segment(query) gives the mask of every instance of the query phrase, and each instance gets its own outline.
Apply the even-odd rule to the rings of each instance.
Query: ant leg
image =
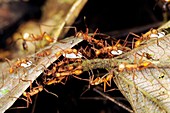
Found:
[[[55,96],[58,98],[58,95],[55,94],[49,91],[45,88],[43,86],[43,88],[46,92]],[[37,81],[36,79],[35,81],[38,86],[40,85]]]
[[[107,75],[105,80],[104,78],[104,92],[109,92],[117,89],[115,88],[113,88],[109,90],[106,90],[106,86],[107,84],[110,88],[111,87],[111,83],[113,78],[113,74],[110,74],[113,72],[111,70]],[[108,77],[108,78],[107,79],[107,77]]]
[[[22,37],[20,38],[18,38],[12,42],[11,47],[15,46],[15,43],[16,45],[19,40],[20,40],[24,41],[22,43],[23,50],[28,50],[28,48],[27,41],[31,41],[29,42],[33,41],[27,38],[29,38],[29,34],[28,33],[24,33],[24,35],[21,33],[18,34]]]
[[[89,76],[89,81],[88,79],[89,83],[87,89],[82,92],[80,96],[81,96],[87,92],[89,89],[90,91],[91,82],[92,82],[94,78],[94,74],[92,70],[90,68],[90,70],[92,74],[90,77],[90,72],[88,70]]]
[[[90,82],[93,81],[94,77],[94,75],[90,76],[89,77],[89,83],[87,89],[82,92],[80,96],[83,96],[89,89],[90,91],[90,84],[91,86]]]
[[[134,56],[134,64],[138,63],[137,62],[136,57],[136,53],[132,56]]]
[[[27,45],[27,41],[32,41],[32,40],[29,40],[27,38],[29,38],[29,34],[28,33],[24,33],[24,35],[22,35],[22,33],[20,33],[20,34],[22,38],[21,39],[23,40],[22,45],[24,50],[28,51],[28,45]],[[27,39],[27,40],[26,39]]]
[[[27,102],[27,107],[29,107],[29,103],[32,104],[32,100],[30,95],[28,93],[27,98],[28,101]]]
[[[129,36],[131,33],[132,32],[128,33],[128,34],[125,39],[123,45],[124,48],[127,43],[127,41],[129,37]]]
[[[159,42],[157,37],[157,46],[159,46],[164,52],[164,54],[162,56],[166,53],[165,52],[164,48],[159,45]]]
[[[78,31],[77,33],[77,28],[73,26],[67,26],[63,28],[73,28],[75,32],[74,38],[75,37],[79,37],[77,35]]]
[[[110,74],[111,73],[106,73],[105,76],[104,74],[102,78],[101,78],[104,84],[104,92],[106,92],[106,90],[107,84],[110,88],[111,86],[112,75],[111,77]]]
[[[21,99],[25,101],[26,101],[26,106],[16,107],[8,108],[11,109],[20,109],[29,108],[29,104],[31,104],[31,102],[27,99],[29,98],[26,99],[22,97],[16,98],[18,97],[11,97],[9,98],[14,98]]]
[[[101,50],[97,49],[93,47],[90,48],[93,49],[95,52],[95,57],[97,57],[102,53]]]
[[[85,79],[78,77],[74,75],[71,75],[77,79],[87,81],[89,81],[89,79]]]
[[[10,62],[11,62],[8,58],[4,58],[4,59],[7,63],[9,66],[9,71],[10,75],[12,73],[14,73],[14,71],[15,71]]]
[[[40,24],[39,23],[39,28],[41,37],[40,41],[41,40],[43,39],[45,34],[47,34],[47,33],[42,31],[42,28]]]
[[[92,36],[94,39],[94,37],[97,33],[98,29],[98,27],[93,34]],[[87,31],[87,33],[88,33],[88,32]]]
[[[40,30],[40,34],[43,36],[44,33],[42,32],[42,28],[40,24],[38,24],[39,30]]]
[[[118,90],[117,88],[114,88],[110,89],[104,92],[109,92],[113,91]]]
[[[136,76],[137,76],[134,71],[132,71],[133,75],[132,80],[134,81]],[[135,86],[135,81],[134,84]]]
[[[23,40],[22,45],[26,46],[23,44],[26,44],[26,40],[22,39],[24,38],[19,38],[15,40],[14,40],[11,45],[11,47],[15,47],[14,46],[16,47],[17,43],[19,40]],[[23,48],[25,51],[24,47]]]
[[[142,63],[143,58],[145,55],[145,53],[142,53],[141,57],[139,61],[139,64]],[[135,53],[135,55],[136,55],[136,54]]]
[[[107,81],[106,79],[103,80],[104,84],[104,92],[106,92],[106,85],[109,84],[107,85],[111,86]]]
[[[30,82],[30,93],[32,89],[32,80],[25,80],[21,78],[19,80],[23,81],[24,82]]]
[[[126,38],[125,40],[128,39],[129,36],[132,35],[136,37],[139,37],[137,38],[133,38],[132,41],[132,50],[134,47],[133,48],[134,44],[134,40],[139,40],[140,36],[132,32],[129,32],[129,33]]]
[[[115,46],[116,46],[120,43],[120,39],[116,42]]]
[[[49,91],[45,88],[44,89],[46,92],[55,96],[58,98],[58,95]]]
[[[84,50],[83,47],[80,47],[80,49],[78,51],[82,52],[83,57],[86,57],[83,55],[85,55],[90,58],[91,56],[91,49],[87,47],[89,47],[90,46],[86,46]]]

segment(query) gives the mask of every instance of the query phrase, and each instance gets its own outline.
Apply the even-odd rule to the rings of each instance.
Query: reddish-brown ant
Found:
[[[78,75],[79,75],[83,73],[83,69],[82,71],[83,67],[81,65],[77,65],[75,68],[73,65],[69,65],[65,67],[63,67],[65,68],[55,73],[55,77],[66,77],[70,75],[72,75],[74,77],[78,79],[83,80],[83,79],[76,76]],[[75,76],[73,75],[77,75]]]
[[[22,67],[26,68],[32,65],[32,61],[31,61],[27,59],[19,59],[12,65],[10,64],[10,60],[6,58],[5,59],[8,63],[10,67],[9,72],[10,73],[14,73],[15,69]]]
[[[92,75],[89,81],[90,81],[90,85],[98,85],[102,83],[104,83],[104,92],[106,92],[106,84],[111,87],[111,81],[113,77],[113,74],[110,73],[105,74],[104,76],[101,77],[98,77],[94,79],[94,75]],[[93,79],[94,79],[94,80]]]
[[[89,78],[89,84],[88,89],[87,89],[80,95],[83,95],[86,91],[90,89],[90,86],[96,86],[100,84],[104,83],[104,92],[106,92],[106,85],[111,86],[111,81],[113,77],[113,74],[109,73],[106,74],[102,76],[104,77],[98,77],[94,79],[94,74],[92,74]],[[92,71],[92,73],[93,73],[93,72]]]
[[[57,72],[59,72],[70,71],[74,69],[74,66],[72,65],[68,65],[70,66],[59,67]]]
[[[23,40],[22,45],[24,50],[28,50],[28,48],[27,41],[32,42],[36,43],[34,42],[38,41],[42,41],[44,39],[49,43],[47,44],[54,42],[54,38],[53,38],[45,32],[42,32],[41,26],[39,24],[40,31],[40,35],[36,35],[27,33],[27,32],[22,35],[22,33],[20,33],[21,37],[20,39],[19,37],[16,41],[20,40],[21,39]]]
[[[61,77],[71,75],[78,75],[82,74],[83,71],[81,69],[77,69],[72,71],[67,71],[59,73],[59,72],[56,73],[56,77]]]
[[[49,76],[54,74],[57,70],[57,66],[54,62],[54,66],[53,64],[52,69],[48,69],[43,65],[41,65],[45,68],[44,71],[45,76]]]
[[[36,56],[41,57],[45,57],[50,55],[51,53],[51,49],[47,49],[43,50],[43,51],[36,54]]]
[[[85,48],[81,47],[80,47],[79,51],[83,54],[83,56],[90,58],[92,56],[91,47],[87,46]]]
[[[125,46],[124,44],[123,47],[120,43],[120,40],[118,40],[115,45],[111,46],[107,46],[100,49],[97,49],[93,47],[91,48],[95,50],[95,51],[96,56],[99,56],[101,54],[107,54],[111,56],[115,55],[119,55],[123,53],[123,51],[128,50]],[[107,45],[106,43],[105,45]]]
[[[56,77],[54,78],[44,82],[45,85],[48,85],[60,83],[65,84],[61,81],[66,77]]]
[[[43,33],[40,34],[42,35],[37,35],[31,34],[31,36],[34,42],[35,41],[40,41],[44,39],[49,43],[52,43],[54,39],[50,36],[46,34],[48,33],[45,32]]]
[[[33,41],[30,37],[28,33],[23,33],[25,34],[20,33],[21,38],[19,38],[14,42],[20,41],[18,40],[23,40],[22,45],[23,49],[28,51],[28,47],[27,42],[33,42]]]
[[[41,85],[38,86],[30,90],[30,92],[25,92],[24,91],[23,96],[27,98],[26,100],[27,102],[27,108],[30,106],[28,105],[33,103],[32,102],[31,96],[33,96],[37,94],[43,90],[43,86]]]
[[[143,34],[140,36],[130,32],[127,37],[131,34],[139,38],[133,38],[132,44],[132,49],[133,47],[134,46],[134,48],[140,47],[139,46],[143,43],[141,42],[146,41],[153,37],[153,36],[150,35],[158,35],[158,30],[156,29],[152,29],[154,28],[151,29],[147,32],[144,34]],[[156,36],[156,38],[159,38],[159,36]],[[136,40],[138,41],[135,41],[135,43],[134,42],[134,40]],[[134,45],[133,44],[133,43],[135,44]]]
[[[94,43],[93,42],[97,45],[101,47],[104,47],[104,43],[103,45],[104,41],[102,40],[98,40],[93,37],[96,35],[96,34],[98,30],[97,28],[91,37],[90,35],[89,37],[88,32],[89,32],[88,28],[86,28],[86,32],[84,33],[81,31],[76,33],[76,37],[83,37],[83,39],[90,43]]]
[[[138,64],[136,61],[136,53],[135,56],[134,63],[130,64],[125,62],[121,63],[118,67],[118,71],[121,72],[125,70],[125,69],[130,71],[135,70],[142,70],[152,65],[152,62],[143,60],[144,54],[144,52],[141,57],[141,59],[140,57]]]
[[[64,60],[63,58],[63,60],[57,63],[57,67],[64,66],[64,64],[68,64],[70,62],[68,60]]]
[[[30,91],[29,92],[25,92],[24,91],[23,96],[27,98],[26,99],[24,98],[20,98],[26,101],[27,102],[27,106],[26,106],[28,109],[30,103],[31,104],[32,104],[32,100],[31,97],[39,93],[40,91],[41,93],[44,89],[47,93],[49,93],[57,97],[59,97],[57,95],[53,93],[48,91],[48,90],[43,87],[43,85],[39,85],[37,82],[36,80],[36,84],[39,86],[33,88],[31,87],[30,86]]]
[[[44,39],[49,43],[52,43],[54,40],[52,37],[45,32],[42,32],[42,29],[40,25],[39,24],[40,34],[41,35],[37,35],[31,34],[31,39],[32,37],[33,41],[40,41]]]
[[[61,51],[56,52],[55,55],[57,58],[62,55],[66,58],[81,58],[82,56],[80,52],[77,51],[79,50],[72,48],[74,49],[71,48],[67,48],[69,49],[65,49]]]
[[[91,44],[94,43],[99,46],[104,47],[103,42],[103,40],[98,40],[93,37],[96,35],[96,34],[98,30],[97,28],[91,37],[88,33],[89,33],[89,30],[86,26],[86,32],[85,33],[82,31],[77,32],[77,31],[76,27],[68,26],[70,27],[65,27],[68,28],[74,28],[75,30],[75,37],[79,38],[82,37],[83,39],[84,40],[85,40]]]

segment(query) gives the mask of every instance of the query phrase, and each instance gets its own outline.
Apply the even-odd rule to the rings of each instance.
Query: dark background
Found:
[[[161,7],[157,6],[155,0],[126,0],[122,1],[118,0],[89,0],[84,7],[75,21],[73,25],[77,27],[77,29],[85,31],[86,26],[89,28],[90,32],[94,32],[98,28],[101,33],[105,33],[113,37],[123,38],[125,36],[130,32],[140,33],[144,32],[153,27],[158,27],[163,20]],[[74,78],[70,78],[65,85],[59,84],[55,86],[51,86],[47,87],[48,90],[56,94],[60,97],[58,98],[43,91],[40,93],[38,95],[36,106],[34,112],[37,113],[97,113],[127,113],[127,111],[110,101],[103,98],[103,99],[96,100],[96,96],[97,97],[101,96],[91,90],[87,91],[83,97],[90,97],[93,99],[80,99],[81,93],[86,89],[89,83],[78,80]],[[8,13],[16,13],[16,20],[7,27],[2,27],[1,31],[1,47],[7,46],[3,43],[9,35],[15,32],[16,27],[26,21],[30,19],[39,19],[41,15],[41,11],[40,9],[43,4],[42,2],[38,1],[31,0],[30,2],[24,3],[28,8],[23,12],[12,10]],[[32,104],[28,109],[14,109],[8,110],[4,113],[30,113],[33,108]],[[26,102],[22,100],[18,99],[12,107],[25,106]],[[116,91],[108,93],[114,96],[123,98],[120,92]],[[66,36],[74,34],[74,30],[70,30]],[[129,106],[127,101],[122,100],[121,102],[128,106]],[[5,32],[11,29],[11,33]],[[35,102],[35,95],[32,100]],[[17,16],[21,12],[22,16]],[[17,5],[21,3],[14,3]],[[133,28],[140,28],[138,29],[131,29]],[[86,18],[84,21],[84,16]],[[115,86],[114,84],[111,85]]]
[[[81,31],[84,24],[85,23],[90,30],[93,31],[97,28],[103,33],[104,32],[110,32],[123,30],[132,28],[136,27],[140,27],[145,25],[158,23],[163,20],[162,13],[163,12],[161,8],[156,4],[155,0],[141,0],[135,1],[137,0],[123,1],[118,1],[118,0],[113,2],[113,1],[106,0],[106,1],[101,0],[97,1],[89,0],[81,12],[79,16],[73,25],[77,26],[79,29],[79,26]],[[84,18],[85,15],[86,19],[84,23],[83,24]],[[149,30],[146,28],[144,28],[144,30]]]

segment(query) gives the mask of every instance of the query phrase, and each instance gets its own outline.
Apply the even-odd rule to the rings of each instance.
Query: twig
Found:
[[[119,102],[118,102],[114,99],[107,95],[98,90],[99,89],[94,88],[93,90],[101,95],[107,99],[113,102],[124,109],[130,112],[131,113],[133,113],[133,111],[124,105]]]
[[[35,99],[31,113],[34,113],[35,112],[36,102],[37,104],[38,93],[35,97]]]

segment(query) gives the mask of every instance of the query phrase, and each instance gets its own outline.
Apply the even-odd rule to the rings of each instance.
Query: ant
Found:
[[[86,28],[86,32],[84,33],[81,31],[76,33],[76,37],[79,37],[77,38],[82,37],[83,37],[83,40],[85,40],[91,44],[92,44],[94,41],[95,45],[101,46],[99,47],[104,47],[104,43],[103,45],[104,41],[102,40],[98,40],[93,37],[96,35],[96,34],[98,30],[97,28],[91,37],[90,35],[89,37],[88,32],[89,32],[88,28]]]
[[[58,83],[62,83],[63,85],[66,84],[61,81],[66,77],[58,77],[56,78],[56,77],[47,81],[44,81],[45,86],[46,85],[49,85]]]
[[[75,69],[77,70],[70,71],[58,72],[54,75],[56,75],[56,77],[61,77],[71,75],[79,75],[83,73],[84,72],[80,69]]]
[[[23,50],[29,51],[28,50],[28,46],[27,41],[32,42],[33,42],[32,38],[31,40],[30,37],[29,33],[23,33],[25,34],[20,33],[21,38],[19,38],[13,43],[15,43],[20,40],[23,40],[22,44]]]
[[[83,55],[83,56],[87,58],[91,58],[92,54],[91,49],[91,47],[87,46],[84,48],[81,46],[79,50]]]
[[[17,109],[15,108],[19,109],[18,108],[20,109],[24,108],[29,108],[29,104],[32,104],[32,101],[31,97],[39,93],[40,92],[42,92],[44,88],[43,86],[38,84],[36,80],[36,84],[39,86],[32,88],[32,80],[26,80],[20,79],[23,81],[29,82],[28,81],[30,82],[30,91],[28,92],[24,91],[22,95],[25,97],[19,97],[20,100],[21,98],[22,100],[26,101],[26,107],[25,106],[21,107],[14,107],[9,109]],[[18,98],[18,97],[10,97],[13,98]]]
[[[19,38],[15,41],[17,41],[21,39],[23,40],[22,45],[22,46],[24,50],[28,50],[28,48],[27,41],[32,42],[38,41],[42,41],[44,39],[49,43],[50,43],[54,42],[54,38],[53,38],[45,32],[42,32],[41,26],[39,24],[40,34],[41,35],[37,35],[26,33],[25,32],[22,36],[22,32],[21,34],[20,32],[21,38]]]
[[[90,85],[98,85],[102,83],[104,83],[104,92],[106,92],[106,85],[108,85],[109,87],[111,87],[111,81],[114,76],[113,75],[112,73],[107,73],[107,74],[105,74],[104,76],[101,77],[98,77],[96,79],[94,79],[94,75],[90,78],[89,82],[90,81]],[[94,79],[94,80],[93,79]]]
[[[69,63],[69,60],[67,59],[62,59],[64,60],[60,61],[56,64],[58,68],[59,67],[64,66],[64,65]]]
[[[129,50],[125,47],[126,43],[122,46],[120,43],[120,40],[118,40],[115,45],[111,46],[107,46],[100,49],[97,49],[93,47],[91,48],[95,50],[95,53],[97,57],[101,54],[105,54],[106,53],[110,55],[111,56],[115,55],[119,55],[123,53],[124,49]],[[107,45],[106,43],[105,45]]]
[[[136,61],[136,53],[135,56],[134,63],[129,64],[129,63],[124,62],[120,64],[119,63],[118,70],[119,72],[123,72],[125,69],[130,71],[135,70],[142,70],[152,65],[152,62],[143,60],[143,58],[145,54],[146,53],[142,53],[141,59],[140,57],[138,64]]]
[[[111,81],[113,77],[113,74],[110,72],[106,74],[101,77],[98,77],[94,79],[94,75],[92,71],[92,75],[90,76],[88,82],[89,80],[89,85],[87,89],[84,91],[83,92],[81,95],[82,96],[86,91],[90,89],[90,86],[96,86],[100,84],[104,83],[104,87],[103,85],[104,89],[103,87],[105,93],[106,91],[106,86],[107,84],[110,88],[111,86]]]
[[[23,92],[23,96],[27,98],[26,99],[24,98],[20,98],[26,101],[27,103],[26,109],[27,108],[29,107],[29,104],[32,104],[32,100],[31,97],[39,93],[40,91],[41,93],[44,89],[47,93],[49,93],[57,97],[58,99],[58,95],[54,94],[55,93],[50,92],[46,89],[45,89],[43,85],[38,84],[36,80],[36,84],[39,86],[32,88],[32,86],[30,86],[30,91],[28,92]]]
[[[47,42],[51,43],[55,40],[45,32],[44,32],[39,35],[37,35],[31,34],[31,36],[34,42],[35,41],[42,41],[44,38]]]
[[[95,53],[96,56],[98,57],[100,54],[108,53],[109,54],[114,49],[117,50],[116,46],[114,47],[113,46],[107,46],[100,49],[96,49],[96,48],[92,47],[92,49],[94,49]],[[117,43],[119,43],[119,41]],[[107,44],[104,44],[107,45]],[[105,42],[106,43],[106,42]],[[116,44],[117,45],[117,44]]]
[[[70,65],[66,66],[66,69],[65,69],[60,72],[55,73],[55,77],[65,77],[71,75],[76,78],[82,80],[84,80],[88,81],[85,79],[83,79],[79,77],[77,77],[77,75],[79,75],[83,73],[83,69],[82,71],[83,67],[81,65],[77,65],[74,69],[73,65],[69,66]],[[76,75],[76,76],[75,76],[75,75]]]
[[[82,31],[77,32],[77,31],[76,27],[69,26],[69,28],[74,28],[75,30],[75,36],[74,37],[80,38],[80,37],[84,38],[82,39],[85,40],[91,44],[94,42],[95,44],[99,46],[104,47],[103,42],[103,40],[98,40],[93,37],[96,35],[96,34],[98,30],[99,29],[96,29],[92,36],[90,36],[88,35],[89,31],[89,30],[86,25],[86,32],[85,33]],[[67,28],[67,27],[66,26],[66,28]]]
[[[26,68],[31,66],[32,65],[32,61],[27,59],[18,59],[11,67],[10,60],[6,58],[5,59],[9,65],[10,67],[9,72],[10,74],[14,73],[15,69],[22,67]]]
[[[74,66],[72,65],[68,65],[70,66],[60,67],[59,66],[58,72],[70,71],[74,69]]]
[[[73,53],[77,55],[78,53],[77,49],[67,48],[69,49],[65,49],[63,50],[62,48],[62,51],[59,51],[55,53],[55,56],[58,57],[62,55],[64,56],[64,55]]]
[[[44,38],[48,43],[52,43],[54,40],[52,37],[45,32],[42,32],[41,24],[40,26],[39,24],[40,35],[37,35],[31,34],[31,39],[32,37],[33,41],[42,41]]]
[[[152,57],[153,55],[146,52],[142,52],[144,53],[142,55],[138,54],[139,55],[145,57],[149,60],[158,61],[160,59],[155,59]]]
[[[140,36],[135,34],[131,32],[127,35],[127,39],[128,38],[130,34],[136,36],[134,39],[133,37],[132,44],[132,49],[135,48],[139,47],[142,43],[143,41],[147,41],[148,40],[156,35],[156,38],[158,38],[157,34],[158,36],[158,30],[156,29],[151,28],[149,31],[144,34],[143,34]],[[134,43],[134,40],[138,40],[136,41]],[[136,38],[137,36],[139,38]]]
[[[54,62],[54,66],[53,64],[51,71],[50,69],[47,69],[43,64],[42,67],[43,65],[45,69],[44,72],[45,76],[49,76],[54,74],[57,70],[57,66]]]
[[[21,98],[24,100],[26,100],[27,104],[27,108],[30,106],[28,105],[33,103],[32,102],[31,96],[33,96],[37,94],[43,90],[43,86],[42,85],[38,85],[40,86],[34,87],[34,88],[29,91],[31,92],[25,92],[24,91],[23,96],[27,98],[28,99]]]
[[[51,47],[50,49],[46,49],[41,52],[37,53],[36,56],[41,57],[45,57],[50,55],[51,53]]]
[[[134,63],[129,63],[131,64],[124,62],[120,64],[119,63],[118,70],[119,72],[123,72],[125,70],[131,71],[136,70],[140,70],[138,71],[145,69],[150,66],[153,65],[152,62],[143,60],[143,58],[145,54],[143,53],[141,57],[141,59],[140,57],[138,64],[136,61],[136,53],[135,56]],[[134,77],[137,75],[133,75],[133,79],[134,81]]]
[[[63,50],[62,48],[62,51],[59,51],[55,53],[55,55],[57,58],[62,55],[66,58],[73,59],[82,58],[83,57],[81,53],[76,49],[72,48],[68,48]]]
[[[59,72],[61,72],[74,70],[72,69],[74,68],[73,65],[67,66],[67,68],[65,69],[63,69],[64,64],[68,64],[68,60],[63,60],[57,63],[54,63],[54,64],[51,69],[47,69],[45,68],[44,73],[47,77],[48,76],[55,74],[57,72],[61,73]],[[46,67],[44,65],[42,66]]]

